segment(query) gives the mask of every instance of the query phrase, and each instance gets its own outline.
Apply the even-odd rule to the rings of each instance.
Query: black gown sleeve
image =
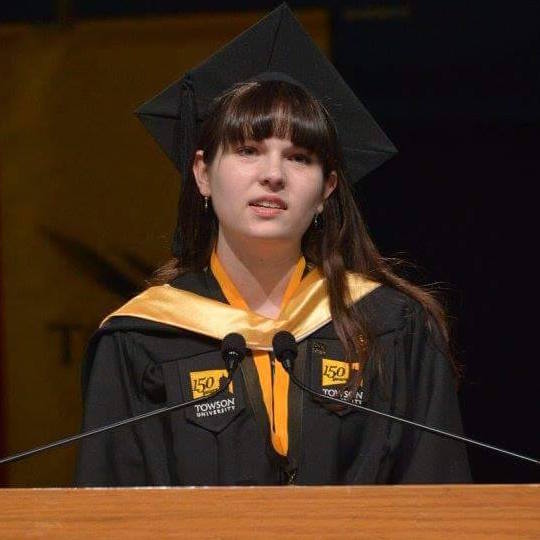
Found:
[[[461,418],[457,396],[456,380],[451,363],[445,351],[446,346],[433,321],[428,325],[424,311],[420,306],[414,306],[409,314],[398,349],[401,349],[397,361],[403,362],[406,375],[406,417],[427,425],[458,434],[463,434]],[[391,483],[465,483],[471,480],[466,448],[463,443],[410,427],[401,427],[397,430],[401,435],[395,464],[393,468]]]
[[[84,403],[83,430],[101,426],[137,414],[142,407],[139,393],[133,382],[133,358],[128,363],[125,337],[120,332],[102,335],[85,360],[86,374],[83,378],[83,391]],[[111,486],[146,485],[145,469],[140,441],[137,436],[137,431],[132,426],[128,426],[87,438],[80,442],[74,482],[76,486]]]

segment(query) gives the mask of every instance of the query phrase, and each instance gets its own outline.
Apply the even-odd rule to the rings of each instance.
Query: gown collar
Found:
[[[102,329],[112,318],[129,316],[180,328],[221,340],[229,333],[237,332],[243,335],[249,348],[268,351],[272,350],[271,338],[276,332],[284,330],[292,333],[298,343],[331,321],[330,307],[325,278],[316,267],[305,275],[276,319],[271,319],[250,311],[208,298],[187,290],[178,289],[168,284],[150,287],[126,303],[103,320],[100,326]],[[350,294],[350,303],[355,303],[381,285],[355,273],[348,273],[346,279]]]

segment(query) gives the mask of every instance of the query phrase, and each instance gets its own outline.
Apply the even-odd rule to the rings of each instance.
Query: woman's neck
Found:
[[[252,311],[269,318],[277,318],[279,314],[283,297],[289,281],[301,255],[300,245],[286,245],[275,242],[256,241],[251,239],[245,240],[234,240],[219,231],[216,250],[220,263],[244,300]]]

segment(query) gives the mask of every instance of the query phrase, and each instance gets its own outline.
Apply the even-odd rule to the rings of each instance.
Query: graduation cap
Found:
[[[272,79],[293,82],[304,88],[324,105],[334,120],[343,151],[345,173],[351,183],[356,182],[395,154],[397,150],[334,67],[322,53],[295,17],[289,7],[284,3],[249,28],[206,60],[138,108],[135,113],[180,172],[186,178],[191,157],[194,152],[199,129],[213,100],[236,83],[252,80]]]

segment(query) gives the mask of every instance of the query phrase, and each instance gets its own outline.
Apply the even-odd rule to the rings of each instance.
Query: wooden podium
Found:
[[[540,485],[433,485],[429,486],[271,487],[58,489],[0,489],[0,539],[43,538],[65,539],[84,538],[202,538],[363,538],[376,539],[389,538],[434,539],[439,538],[490,539],[540,539]]]

